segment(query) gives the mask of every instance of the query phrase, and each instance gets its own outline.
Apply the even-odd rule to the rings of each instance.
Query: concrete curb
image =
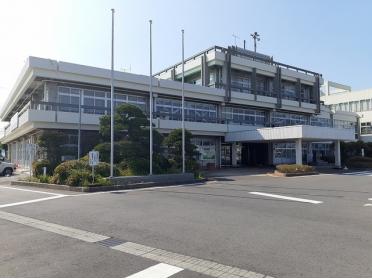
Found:
[[[87,187],[77,187],[65,185],[53,184],[33,182],[23,181],[12,181],[10,182],[12,186],[22,186],[42,188],[47,189],[60,190],[78,192],[98,192],[109,191],[124,190],[137,189],[153,187],[160,186],[170,186],[187,184],[191,184],[199,182],[202,183],[206,181],[205,179],[199,180],[195,179],[191,181],[186,181],[181,183],[177,183],[170,181],[166,183],[155,182],[130,184],[124,185],[101,186]]]

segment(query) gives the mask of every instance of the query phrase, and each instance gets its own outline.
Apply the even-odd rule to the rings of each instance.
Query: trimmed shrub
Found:
[[[316,169],[312,166],[306,165],[288,164],[281,164],[283,165],[278,165],[276,166],[276,170],[282,173],[297,173],[314,172],[315,170]]]
[[[49,183],[51,179],[51,176],[47,175],[40,175],[39,177],[38,175],[39,182],[42,183]]]
[[[372,168],[372,158],[370,157],[355,156],[348,159],[346,162],[347,167],[352,168]]]
[[[60,184],[65,184],[66,181],[72,170],[83,171],[88,169],[89,167],[88,162],[83,160],[70,160],[72,161],[67,161],[62,163],[55,168],[53,177],[51,179],[51,183]]]
[[[110,175],[110,164],[105,162],[101,162],[94,168],[95,174],[99,175],[103,177],[109,177]],[[120,175],[120,171],[119,168],[114,165],[113,172],[114,170],[114,176],[118,176]],[[90,169],[91,169],[90,165],[89,168]]]
[[[87,186],[92,183],[92,176],[90,172],[86,170],[81,170],[73,169],[69,174],[66,180],[66,184],[69,186]]]
[[[39,161],[34,161],[32,164],[32,170],[33,176],[37,177],[41,175],[43,175],[43,167],[46,167],[47,169],[47,174],[51,174],[52,172],[52,168],[50,162],[47,160],[41,160]]]

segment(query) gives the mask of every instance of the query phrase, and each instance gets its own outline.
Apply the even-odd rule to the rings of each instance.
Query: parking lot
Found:
[[[370,277],[372,273],[372,172],[351,172],[288,178],[271,177],[259,172],[248,176],[243,171],[235,170],[221,175],[213,174],[214,180],[206,183],[124,191],[91,193],[80,193],[10,186],[8,180],[0,178],[0,272],[1,277],[112,277],[143,276],[149,273],[164,277],[236,277],[240,276],[303,277]]]

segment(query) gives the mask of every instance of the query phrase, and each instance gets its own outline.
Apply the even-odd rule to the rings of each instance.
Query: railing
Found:
[[[263,121],[253,121],[250,119],[229,119],[225,117],[203,117],[196,115],[189,115],[185,114],[185,121],[190,122],[215,123],[220,124],[245,125],[267,127],[275,127],[299,125],[306,125],[338,128],[351,129],[356,127],[356,122],[337,120],[319,117],[304,121],[303,119],[284,118],[280,119],[271,118],[271,122],[267,120]],[[33,102],[30,106],[31,109],[39,110],[58,111],[77,113],[79,112],[79,105],[48,102]],[[103,115],[110,114],[111,109],[107,107],[81,105],[82,113]],[[152,117],[167,120],[181,121],[182,117],[181,113],[154,112]],[[5,128],[5,134],[9,133],[9,126]],[[145,114],[148,118],[148,112],[144,111]]]

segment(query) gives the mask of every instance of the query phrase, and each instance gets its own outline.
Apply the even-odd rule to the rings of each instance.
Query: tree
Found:
[[[128,104],[122,104],[116,107],[114,117],[114,163],[119,164],[124,171],[129,175],[142,174],[147,174],[149,170],[149,133],[149,121],[145,114],[138,107]],[[110,158],[110,139],[111,117],[110,115],[100,117],[100,133],[104,139],[103,143],[97,145],[94,149],[100,152],[100,156],[103,161],[109,162]],[[163,136],[157,131],[153,129],[153,165],[154,173],[163,173],[167,165],[164,165],[164,158],[161,154],[161,144],[163,140]]]
[[[168,147],[168,158],[171,162],[171,164],[174,164],[177,169],[182,169],[182,129],[176,129],[171,132],[164,140],[164,144]],[[190,131],[185,130],[185,153],[186,169],[189,171],[193,171],[197,168],[197,164],[195,158],[198,154],[197,147],[193,144],[191,142],[192,135]]]
[[[74,151],[67,148],[61,148],[61,146],[67,142],[67,135],[61,131],[49,130],[44,130],[39,136],[37,140],[37,144],[41,151],[46,154],[46,158],[49,162],[52,168],[58,165],[61,161],[62,155],[68,155]]]

